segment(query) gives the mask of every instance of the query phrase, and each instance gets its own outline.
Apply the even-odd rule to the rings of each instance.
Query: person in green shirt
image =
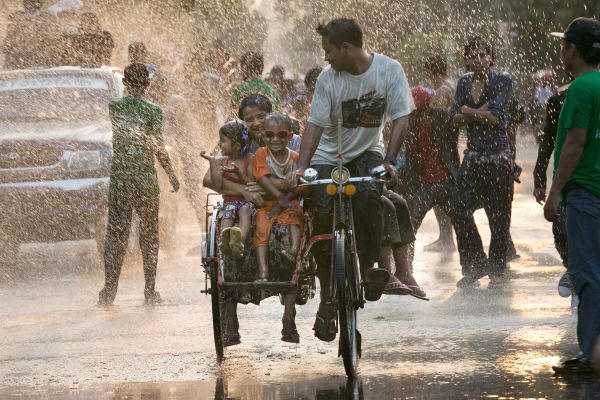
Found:
[[[264,62],[262,54],[253,51],[242,54],[240,61],[240,70],[243,82],[237,85],[232,92],[231,105],[232,113],[236,113],[243,99],[252,94],[261,94],[267,97],[271,102],[275,111],[281,110],[281,98],[277,91],[265,81],[261,77],[264,67]]]
[[[600,72],[598,68],[600,61],[600,22],[591,18],[577,18],[570,23],[564,33],[551,33],[562,39],[560,57],[566,71],[575,78],[569,87],[559,119],[554,156],[554,177],[544,209],[545,219],[555,222],[559,217],[559,205],[562,200],[566,203],[568,248],[568,261],[567,266],[575,292],[579,298],[577,334],[581,355],[552,368],[557,374],[592,373],[595,367],[592,362],[594,347],[600,335],[600,247]]]
[[[135,210],[140,220],[140,243],[143,259],[145,282],[145,304],[155,304],[161,301],[159,292],[155,290],[155,281],[157,265],[159,242],[158,214],[159,210],[159,188],[155,161],[156,157],[168,176],[174,191],[179,190],[179,183],[163,143],[162,130],[163,113],[160,107],[142,98],[149,83],[149,75],[146,65],[139,63],[134,63],[127,66],[124,71],[124,83],[128,96],[111,101],[109,108],[113,137],[113,157],[110,174],[108,226],[105,241],[105,285],[99,294],[99,305],[111,305],[115,298],[130,230],[133,210]]]

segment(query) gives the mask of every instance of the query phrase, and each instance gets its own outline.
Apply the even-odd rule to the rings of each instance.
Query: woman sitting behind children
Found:
[[[249,132],[243,121],[233,120],[228,122],[220,128],[218,144],[221,150],[222,157],[208,156],[205,151],[201,152],[202,157],[208,160],[210,165],[209,170],[212,185],[217,192],[222,192],[223,180],[244,184],[253,180],[250,172],[253,170],[253,157],[249,152]],[[221,233],[219,247],[225,257],[241,258],[244,253],[244,244],[250,228],[255,209],[253,203],[238,195],[223,194],[223,207],[219,215]]]
[[[287,148],[288,143],[293,135],[290,117],[284,114],[277,112],[268,115],[264,121],[263,142],[265,146],[258,149],[255,154],[253,169],[253,176],[266,193],[264,205],[257,210],[255,219],[256,227],[253,244],[256,254],[259,270],[259,277],[256,281],[268,281],[269,277],[268,256],[268,248],[271,229],[274,223],[288,226],[291,237],[291,246],[289,250],[283,250],[282,254],[294,264],[299,250],[301,231],[304,216],[302,208],[295,196],[292,184],[298,161],[298,153]],[[294,343],[299,343],[299,337],[295,324],[295,293],[289,293],[284,295],[284,312],[283,321],[282,340]],[[278,276],[280,280],[292,280],[291,276]]]

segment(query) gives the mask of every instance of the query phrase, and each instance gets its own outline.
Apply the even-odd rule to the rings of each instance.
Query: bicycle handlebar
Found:
[[[340,184],[332,179],[323,179],[307,182],[300,178],[304,183],[297,185],[297,189],[298,188],[313,186],[330,184],[332,183],[337,185]],[[352,177],[347,180],[344,184],[350,183],[371,182],[383,182],[383,179],[376,177]]]

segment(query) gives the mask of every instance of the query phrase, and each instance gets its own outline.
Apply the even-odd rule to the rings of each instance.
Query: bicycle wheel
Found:
[[[210,288],[212,308],[213,331],[215,347],[218,363],[222,362],[224,358],[223,338],[223,334],[221,320],[221,307],[222,303],[220,297],[220,290],[218,284],[218,261],[214,260],[210,263]]]
[[[340,335],[339,349],[342,356],[346,373],[348,377],[353,377],[357,376],[359,353],[359,341],[357,329],[357,317],[355,305],[354,273],[349,246],[347,242],[346,234],[343,229],[338,229],[335,234],[335,266],[337,290],[338,310],[338,316]]]

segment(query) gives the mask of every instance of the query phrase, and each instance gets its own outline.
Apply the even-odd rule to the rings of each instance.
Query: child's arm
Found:
[[[290,202],[290,198],[283,192],[278,189],[271,181],[270,176],[264,176],[259,179],[259,184],[264,188],[267,193],[278,201],[279,205],[284,208],[289,208],[293,205]]]
[[[286,180],[270,176],[269,179],[273,186],[279,190],[280,192],[287,193],[289,192],[291,187],[290,183]]]
[[[239,183],[244,185],[249,182],[251,181],[246,174],[245,174],[240,170],[239,166],[233,163],[230,164],[232,165],[225,166],[221,166],[219,170],[223,173],[229,173],[234,174],[238,177],[239,181]]]
[[[201,151],[201,157],[209,161],[209,171],[211,187],[214,190],[221,193],[223,186],[223,178],[222,174],[220,170],[220,160],[216,156],[212,156],[208,155],[205,151]]]

